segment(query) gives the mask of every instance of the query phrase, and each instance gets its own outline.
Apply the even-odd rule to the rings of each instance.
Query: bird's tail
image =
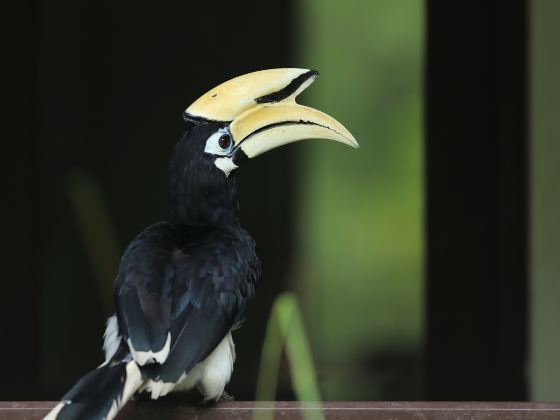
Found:
[[[141,371],[135,361],[128,355],[124,358],[112,359],[90,372],[75,384],[73,388],[65,394],[60,402],[43,420],[75,420],[79,419],[104,420],[113,419],[120,410],[143,383]]]

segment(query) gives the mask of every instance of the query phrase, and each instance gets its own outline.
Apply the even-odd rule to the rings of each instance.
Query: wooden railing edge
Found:
[[[516,402],[371,402],[367,401],[337,402],[321,402],[319,408],[327,419],[386,419],[390,418],[407,420],[414,419],[446,420],[451,419],[514,419],[560,419],[560,403]],[[317,410],[317,404],[311,404],[281,401],[277,402],[263,402],[229,401],[207,406],[195,406],[175,401],[139,401],[130,403],[117,419],[122,420],[181,419],[196,418],[201,420],[252,419],[256,411],[269,411],[276,417],[286,419],[300,419],[306,410]],[[10,402],[0,402],[0,420],[24,419],[29,420],[42,419],[56,403],[48,401],[14,401]]]

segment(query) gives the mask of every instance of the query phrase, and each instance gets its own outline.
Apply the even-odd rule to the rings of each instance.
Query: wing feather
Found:
[[[191,232],[166,223],[160,223],[147,229],[130,244],[122,259],[115,288],[115,292],[121,336],[128,342],[135,359],[145,365],[143,373],[152,379],[167,382],[174,382],[207,356],[234,326],[245,318],[248,306],[254,297],[254,288],[260,272],[253,241],[242,228],[232,228],[202,232]],[[145,357],[164,350],[165,345],[170,346],[162,359]]]

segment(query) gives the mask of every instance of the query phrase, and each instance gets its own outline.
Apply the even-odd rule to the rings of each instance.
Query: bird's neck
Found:
[[[233,176],[223,182],[214,182],[203,177],[183,178],[171,178],[171,194],[173,209],[179,224],[201,229],[239,225],[239,208],[237,200],[235,183]]]

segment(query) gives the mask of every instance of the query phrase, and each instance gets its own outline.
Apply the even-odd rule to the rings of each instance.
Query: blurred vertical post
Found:
[[[439,400],[523,400],[527,398],[526,369],[527,358],[528,204],[527,79],[527,2],[523,0],[472,1],[459,3],[430,0],[427,4],[428,13],[426,95],[427,279],[427,350],[428,398]]]

